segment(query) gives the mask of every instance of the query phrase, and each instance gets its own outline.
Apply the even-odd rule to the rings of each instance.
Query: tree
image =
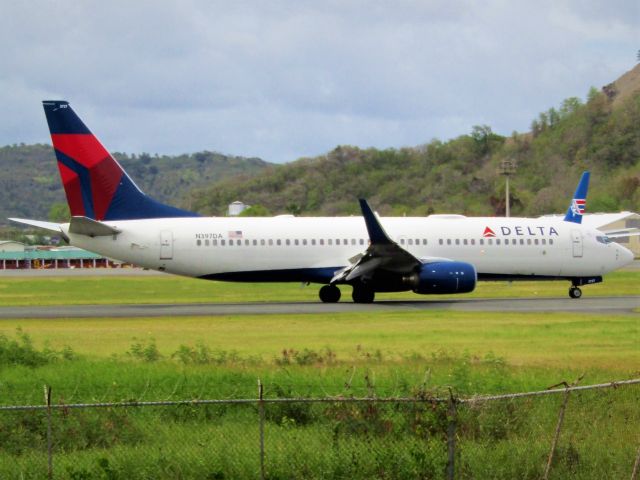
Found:
[[[271,216],[270,211],[265,207],[261,205],[252,205],[241,212],[238,216],[245,217],[262,217]]]
[[[68,222],[71,216],[68,204],[64,203],[56,202],[51,205],[49,212],[48,217],[51,222],[55,222],[60,223]]]

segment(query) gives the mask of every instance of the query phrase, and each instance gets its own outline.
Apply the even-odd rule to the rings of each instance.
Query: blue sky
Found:
[[[640,43],[640,2],[634,1],[418,1],[247,1],[225,2],[215,0],[74,2],[36,0],[28,2],[1,2],[0,15],[4,20],[0,35],[0,98],[6,115],[0,125],[0,144],[49,142],[41,99],[67,99],[110,151],[170,154],[210,150],[280,162],[325,153],[340,144],[383,148],[421,145],[435,138],[446,140],[471,131],[472,125],[487,124],[500,134],[527,130],[536,115],[570,96],[585,98],[590,86],[602,87],[634,66]]]

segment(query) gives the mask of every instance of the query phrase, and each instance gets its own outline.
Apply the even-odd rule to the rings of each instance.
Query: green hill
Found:
[[[223,215],[228,202],[239,199],[248,204],[261,206],[273,214],[288,212],[305,215],[332,215],[359,214],[356,198],[365,196],[382,215],[418,215],[453,212],[471,215],[504,215],[504,179],[497,173],[502,160],[516,162],[517,170],[511,181],[511,215],[536,215],[564,211],[582,171],[588,169],[593,172],[587,211],[640,210],[640,74],[640,65],[621,78],[625,82],[614,82],[601,90],[591,89],[585,102],[577,98],[568,98],[558,107],[542,113],[532,123],[532,132],[504,137],[494,134],[489,126],[475,126],[471,133],[445,142],[436,140],[418,147],[382,150],[340,146],[326,155],[303,159],[281,166],[272,165],[256,176],[248,179],[228,178],[213,186],[194,190],[189,201],[199,211],[209,214]]]
[[[211,152],[200,152],[195,154],[175,156],[151,156],[147,154],[135,155],[113,154],[119,161],[142,190],[161,201],[187,208],[191,207],[185,197],[192,188],[201,187],[212,184],[228,176],[249,177],[258,173],[270,164],[256,158],[233,157]],[[37,145],[17,145],[0,147],[0,224],[7,223],[6,217],[19,217],[47,219],[52,205],[66,202],[59,176],[53,150],[50,145],[39,144]]]
[[[489,126],[475,126],[470,133],[448,141],[435,140],[421,146],[382,150],[340,146],[323,156],[302,159],[283,165],[268,164],[264,161],[204,152],[181,156],[115,155],[142,189],[159,200],[206,214],[224,215],[230,202],[239,200],[255,206],[254,214],[292,213],[306,215],[338,215],[359,214],[356,198],[365,196],[382,215],[420,215],[452,212],[473,215],[504,215],[504,180],[497,171],[504,160],[515,162],[517,170],[511,181],[512,215],[535,215],[564,211],[581,172],[587,168],[593,172],[587,211],[640,210],[640,65],[599,91],[593,88],[584,102],[577,98],[569,98],[556,108],[548,109],[531,122],[531,132],[503,137],[493,133]],[[13,146],[0,147],[0,224],[9,216],[47,219],[51,206],[65,201],[51,147],[47,145]]]

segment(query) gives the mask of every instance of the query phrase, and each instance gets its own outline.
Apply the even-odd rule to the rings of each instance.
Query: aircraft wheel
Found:
[[[355,303],[373,303],[375,296],[375,292],[369,288],[363,287],[358,287],[354,286],[352,294],[352,298]]]
[[[341,292],[340,292],[339,288],[334,285],[325,285],[320,289],[319,294],[320,300],[324,303],[335,303],[339,301],[341,296]]]
[[[569,289],[569,296],[574,299],[578,299],[581,298],[582,294],[582,292],[580,288],[574,286]]]

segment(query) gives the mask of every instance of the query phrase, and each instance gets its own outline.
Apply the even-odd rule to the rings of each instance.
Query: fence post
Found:
[[[638,476],[638,474],[640,471],[640,448],[639,446],[637,455],[634,464],[631,476],[631,480],[637,480]]]
[[[447,434],[448,460],[447,465],[447,480],[453,480],[455,477],[455,452],[456,442],[455,435],[456,437],[457,407],[457,402],[450,389],[450,397],[448,403],[447,415],[448,419]]]
[[[51,398],[51,386],[44,385],[44,391],[45,403],[47,407],[47,455],[48,461],[47,465],[48,479],[51,480],[53,479],[53,460],[52,437],[52,421]]]
[[[567,390],[564,395],[563,403],[561,406],[554,436],[552,443],[551,449],[549,453],[548,459],[543,477],[543,480],[548,480],[550,470],[554,455],[557,445],[560,433],[563,423],[565,411],[567,406],[570,392]]]
[[[261,480],[265,480],[265,468],[264,461],[265,457],[264,444],[264,432],[265,410],[263,399],[263,386],[260,379],[258,379],[258,399],[259,421],[260,452],[260,476]]]

